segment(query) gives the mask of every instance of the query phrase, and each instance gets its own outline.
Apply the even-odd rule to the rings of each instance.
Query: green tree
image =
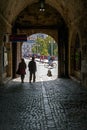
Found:
[[[51,36],[47,36],[47,37],[43,39],[43,38],[38,37],[36,40],[36,42],[35,47],[34,45],[32,49],[33,53],[37,53],[37,49],[39,54],[40,53],[42,55],[51,55],[51,42],[53,42],[53,54],[56,56],[57,56],[57,50],[58,52],[57,48],[57,44],[55,42],[54,44],[54,40]]]

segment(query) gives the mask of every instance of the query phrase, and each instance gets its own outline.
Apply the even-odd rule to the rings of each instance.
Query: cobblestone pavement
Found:
[[[85,89],[77,83],[69,79],[56,79],[54,80],[44,81],[28,84],[30,83],[26,82],[23,84],[19,82],[15,82],[13,81],[9,83],[5,89],[0,89],[0,130],[87,130],[87,90]]]

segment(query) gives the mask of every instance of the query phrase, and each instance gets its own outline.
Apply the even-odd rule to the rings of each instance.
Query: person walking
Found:
[[[30,84],[33,76],[33,81],[34,83],[36,78],[36,74],[35,74],[37,69],[36,66],[35,58],[33,56],[32,59],[28,64],[28,65],[29,70],[30,74],[29,80]]]
[[[21,75],[21,82],[24,83],[24,80],[26,72],[25,69],[26,71],[26,64],[24,59],[22,57],[21,61],[18,66],[18,72],[19,70],[18,74]]]

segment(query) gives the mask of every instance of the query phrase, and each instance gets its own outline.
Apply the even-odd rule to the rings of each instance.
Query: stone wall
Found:
[[[82,84],[83,86],[87,87],[87,16],[86,18],[87,15],[85,14],[84,13],[83,17],[79,22],[79,27],[81,36],[82,48],[82,53],[81,66],[81,70]],[[87,11],[85,9],[84,7],[84,11]],[[87,9],[87,8],[86,7],[86,9]]]
[[[80,47],[81,51],[81,72],[78,74],[80,74],[81,82],[83,86],[87,87],[87,21],[86,16],[84,13],[83,16],[78,19],[75,24],[76,24],[76,28],[74,24],[74,26],[70,28],[70,35],[69,40],[70,44],[69,42],[69,49],[71,45],[73,48],[74,44],[74,39],[75,41],[74,37],[76,33],[77,32],[78,32],[80,40],[80,44],[81,48]],[[74,53],[70,52],[70,55]],[[69,68],[69,72],[70,70],[71,72],[71,68]],[[70,62],[69,63],[69,67],[70,67]],[[69,60],[70,61],[70,57]]]
[[[11,31],[11,26],[5,18],[0,14],[0,69],[1,67],[0,72],[0,83],[2,84],[6,78],[6,77],[10,76],[11,78],[12,72],[12,71],[11,67],[12,69],[11,65],[12,67],[12,62],[11,57],[12,53],[11,44],[7,42],[6,37],[5,37],[7,34],[8,32],[10,35]],[[8,65],[5,66],[5,61],[4,63],[5,59],[6,55],[7,55],[7,60],[8,64],[7,62]]]

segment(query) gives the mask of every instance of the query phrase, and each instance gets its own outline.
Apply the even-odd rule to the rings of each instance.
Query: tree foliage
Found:
[[[48,36],[45,38],[37,37],[36,42],[37,43],[33,46],[32,51],[34,53],[39,53],[41,55],[47,55],[45,56],[51,55],[51,44],[53,44],[53,55],[57,56],[58,52],[57,54],[58,49],[56,48],[58,48],[56,43],[54,43],[54,39],[52,37]]]

